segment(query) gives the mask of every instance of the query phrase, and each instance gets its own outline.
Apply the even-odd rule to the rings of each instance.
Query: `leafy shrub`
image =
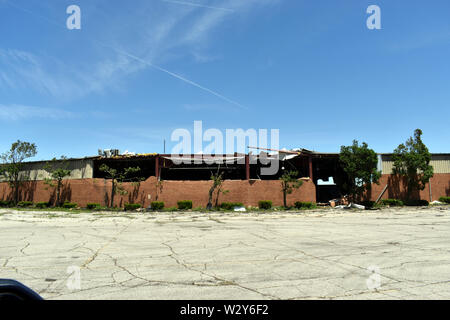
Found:
[[[49,203],[47,202],[40,202],[36,203],[35,207],[36,205],[36,209],[37,208],[43,209],[49,207]]]
[[[193,205],[191,200],[181,200],[183,201],[178,201],[177,203],[179,211],[180,210],[187,210],[192,209],[192,207]]]
[[[109,208],[106,206],[100,206],[102,205],[95,207],[92,209],[90,210],[99,211],[113,211],[114,209]]]
[[[31,201],[21,201],[17,203],[17,207],[31,207],[33,204],[33,202]]]
[[[68,209],[76,208],[78,205],[76,203],[72,203],[67,201],[63,203],[62,207]]]
[[[382,205],[397,206],[402,206],[404,205],[403,201],[396,199],[385,199],[381,200],[381,202]]]
[[[429,204],[430,203],[426,200],[410,200],[406,202],[406,205],[409,206],[428,206]]]
[[[165,204],[163,203],[165,202],[159,201],[155,201],[151,202],[151,208],[154,210],[161,210],[163,209]]]
[[[141,208],[141,204],[127,203],[124,206],[125,210],[128,211],[133,211],[138,209]]]
[[[0,207],[8,207],[12,205],[12,202],[7,200],[0,200]]]
[[[264,200],[258,202],[258,207],[261,209],[268,210],[266,209],[271,209],[272,207],[272,201]]]
[[[439,200],[441,202],[447,203],[450,204],[450,197],[440,197]]]
[[[315,203],[311,202],[302,202],[299,201],[295,202],[295,208],[298,209],[312,209],[317,208],[317,205]]]
[[[236,207],[241,207],[245,206],[241,203],[227,202],[225,202],[220,205],[221,210],[222,209],[227,210],[232,210]]]
[[[170,208],[165,208],[164,211],[171,212],[179,211],[178,210],[178,208],[176,207],[168,207]]]
[[[90,210],[93,210],[97,209],[101,207],[101,205],[97,203],[88,203],[86,207],[86,208]]]

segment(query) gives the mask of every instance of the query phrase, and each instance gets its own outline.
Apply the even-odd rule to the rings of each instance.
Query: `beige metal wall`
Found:
[[[442,173],[446,174],[450,173],[450,155],[432,155],[432,160],[430,161],[430,165],[432,165],[434,170],[434,173]],[[391,174],[392,172],[393,166],[393,162],[391,158],[391,156],[386,155],[382,155],[382,173],[385,174]]]
[[[93,178],[93,160],[89,159],[82,159],[80,160],[67,160],[68,165],[67,169],[71,171],[71,175],[64,179],[76,179]],[[30,180],[37,181],[44,180],[47,178],[51,178],[48,172],[44,168],[47,162],[35,162],[31,163],[24,163],[21,173],[23,180]],[[0,182],[4,181],[3,177],[0,177]],[[59,167],[56,164],[55,167]]]

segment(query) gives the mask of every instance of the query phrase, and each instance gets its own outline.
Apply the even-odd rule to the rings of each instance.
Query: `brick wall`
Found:
[[[247,205],[257,206],[259,200],[272,200],[275,207],[284,204],[279,180],[269,181],[235,180],[223,182],[223,190],[229,190],[229,192],[220,196],[219,202],[241,202]],[[105,205],[109,199],[111,188],[111,181],[102,179],[77,179],[73,180],[66,180],[62,193],[62,199],[74,202],[84,207],[87,203],[98,203]],[[176,206],[178,200],[192,200],[194,207],[199,206],[205,207],[208,201],[208,194],[212,181],[164,181],[163,186],[158,198],[159,201],[164,201],[166,207]],[[126,196],[115,195],[115,202],[116,206],[122,206],[126,203],[139,203],[147,207],[150,202],[156,200],[156,177],[151,177],[138,185],[126,182],[122,185],[128,192]],[[36,202],[50,201],[55,198],[55,192],[41,181],[24,182],[21,192],[21,199]],[[287,197],[288,203],[292,204],[296,201],[316,201],[315,186],[311,181],[305,181],[302,186]],[[10,189],[6,183],[0,183],[0,199],[6,199],[10,197]],[[151,201],[147,196],[151,194]]]
[[[259,200],[272,200],[275,207],[284,204],[279,180],[269,181],[237,180],[235,181],[224,181],[223,190],[229,190],[228,193],[220,196],[219,202],[241,202],[247,205],[257,206]],[[66,180],[62,193],[63,199],[76,203],[83,207],[88,203],[98,203],[105,205],[109,198],[111,190],[111,181],[102,179],[76,179]],[[165,202],[166,207],[176,206],[178,200],[192,200],[194,207],[199,206],[205,207],[208,201],[208,192],[212,182],[208,181],[164,181],[162,191],[157,199]],[[129,192],[126,196],[115,195],[115,202],[116,206],[122,206],[126,203],[139,203],[147,207],[150,202],[156,200],[156,177],[151,177],[138,185],[130,183],[123,183],[124,188]],[[48,201],[54,199],[55,191],[41,181],[32,181],[24,183],[21,192],[21,199],[35,202]],[[403,181],[397,181],[393,175],[382,175],[379,185],[374,185],[368,197],[375,200],[388,182],[390,186],[382,198],[404,198],[406,189]],[[450,196],[450,174],[435,174],[431,181],[431,187],[433,200],[437,200],[442,196]],[[305,181],[303,185],[288,196],[288,203],[292,204],[296,201],[316,201],[316,187],[311,181]],[[8,199],[11,195],[11,191],[7,183],[0,183],[0,199]],[[413,196],[430,201],[428,183],[426,188]],[[151,201],[147,198],[151,194]]]
[[[388,183],[389,186],[382,198],[383,199],[393,198],[394,199],[404,199],[406,195],[406,185],[405,180],[396,178],[396,176],[387,174],[383,174],[380,179],[380,185],[373,184],[371,193],[369,195],[370,200],[376,200],[379,195]],[[450,174],[434,174],[430,181],[431,185],[432,201],[437,200],[443,196],[450,196]],[[430,193],[429,184],[426,184],[425,189],[412,195],[412,198],[421,199],[430,201]]]

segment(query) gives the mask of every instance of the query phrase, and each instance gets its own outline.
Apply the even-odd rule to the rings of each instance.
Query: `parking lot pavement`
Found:
[[[13,278],[29,286],[47,299],[450,299],[450,208],[446,207],[386,209],[375,211],[352,211],[332,209],[293,213],[157,213],[82,213],[0,210],[0,278]]]

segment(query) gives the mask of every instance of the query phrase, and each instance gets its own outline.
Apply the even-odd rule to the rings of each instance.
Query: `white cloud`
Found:
[[[223,5],[232,10],[232,12],[226,11],[203,11],[199,18],[194,21],[193,22],[190,29],[188,29],[184,38],[184,42],[192,43],[204,41],[217,26],[224,22],[226,18],[231,18],[234,14],[248,13],[250,9],[255,9],[259,6],[271,5],[276,3],[280,0],[230,0],[226,1],[222,1]]]
[[[25,51],[15,50],[10,49],[6,50],[0,49],[0,87],[7,87],[15,89],[27,89],[32,88],[41,93],[50,95],[58,98],[71,99],[81,97],[92,92],[101,92],[108,86],[114,85],[115,81],[126,75],[143,68],[143,66],[124,56],[116,55],[112,58],[105,59],[88,66],[83,70],[74,65],[67,64],[57,59],[48,58],[46,59]]]
[[[169,3],[185,5],[190,6],[199,7],[208,9],[219,10],[229,12],[233,12],[233,10],[228,8],[219,7],[213,6],[203,5],[203,4],[185,1],[169,0],[161,0],[161,1]]]
[[[0,87],[7,87],[20,90],[32,88],[40,92],[56,97],[71,100],[95,92],[103,92],[108,87],[121,88],[121,81],[127,76],[143,70],[151,66],[156,66],[158,70],[231,102],[232,100],[185,77],[158,66],[172,59],[188,57],[199,63],[210,61],[207,54],[199,53],[199,48],[206,48],[212,31],[228,18],[246,11],[254,7],[276,2],[279,0],[231,0],[221,1],[220,7],[210,6],[199,2],[171,0],[161,1],[159,7],[152,1],[139,1],[126,13],[112,7],[99,6],[95,13],[99,13],[88,36],[90,43],[97,43],[97,48],[86,48],[89,58],[82,61],[65,61],[63,57],[53,58],[13,49],[6,50],[0,48]],[[34,14],[24,9],[29,14]]]
[[[15,121],[25,119],[30,119],[39,118],[56,120],[68,118],[73,118],[77,115],[68,111],[58,109],[38,107],[33,106],[15,105],[0,105],[0,120]]]

